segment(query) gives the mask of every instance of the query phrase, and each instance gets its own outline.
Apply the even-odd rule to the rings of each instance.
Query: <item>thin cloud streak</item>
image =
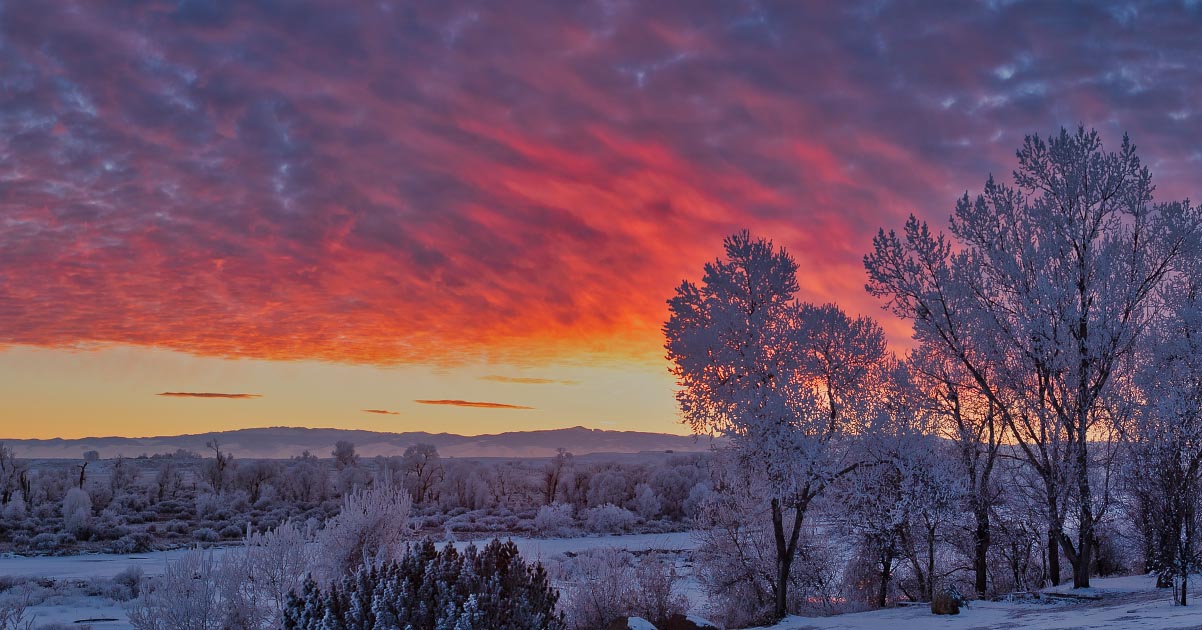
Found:
[[[534,407],[501,403],[491,402],[470,401],[453,399],[431,400],[419,400],[413,402],[426,405],[440,405],[479,408],[521,410],[531,410],[535,409]]]
[[[400,415],[400,412],[380,409],[364,409],[361,411],[368,413],[374,414],[389,415]]]
[[[163,392],[155,395],[166,397],[197,398],[236,399],[253,399],[263,397],[259,394],[239,393],[194,392]]]
[[[487,375],[479,377],[480,380],[503,383],[516,384],[534,384],[539,385],[544,384],[567,385],[577,385],[580,381],[563,379],[555,379],[531,377],[515,377],[499,375]]]

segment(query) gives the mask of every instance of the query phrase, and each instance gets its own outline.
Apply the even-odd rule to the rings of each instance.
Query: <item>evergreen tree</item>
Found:
[[[479,551],[473,544],[460,552],[451,544],[439,549],[428,539],[407,547],[401,557],[376,566],[365,565],[354,574],[323,588],[310,578],[290,599],[285,615],[285,629],[294,630],[564,630],[563,617],[555,611],[558,594],[552,587],[541,564],[524,562],[512,541],[503,543],[495,539]]]

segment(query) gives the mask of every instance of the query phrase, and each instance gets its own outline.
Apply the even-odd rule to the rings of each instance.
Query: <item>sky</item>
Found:
[[[574,426],[687,433],[676,413],[660,329],[673,288],[719,254],[723,237],[745,228],[788,249],[800,262],[801,299],[880,318],[894,347],[904,351],[910,333],[865,292],[862,260],[878,228],[899,228],[910,213],[944,225],[959,195],[980,190],[987,176],[1008,177],[1024,135],[1083,125],[1097,128],[1112,148],[1128,132],[1154,176],[1159,200],[1194,196],[1202,152],[1202,7],[1196,2],[956,2],[543,1],[467,2],[0,0],[0,437],[145,436],[279,425],[481,433]]]

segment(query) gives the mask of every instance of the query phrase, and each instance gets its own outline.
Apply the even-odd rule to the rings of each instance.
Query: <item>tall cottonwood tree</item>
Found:
[[[1076,538],[1055,522],[1055,537],[1072,564],[1074,587],[1088,587],[1091,558],[1097,543],[1094,529],[1103,514],[1106,497],[1095,497],[1090,481],[1091,438],[1105,419],[1102,409],[1113,377],[1133,351],[1155,313],[1153,298],[1174,264],[1194,240],[1199,224],[1198,210],[1187,202],[1153,203],[1151,177],[1126,136],[1118,153],[1106,153],[1097,132],[1082,128],[1046,139],[1029,135],[1017,153],[1019,165],[1012,186],[988,179],[983,193],[972,199],[966,194],[957,203],[949,228],[951,237],[932,233],[926,224],[911,216],[902,235],[882,230],[874,240],[874,250],[865,257],[870,293],[885,298],[893,312],[914,322],[917,339],[943,345],[962,365],[988,399],[997,405],[1026,459],[1037,469],[1050,460],[1028,436],[1062,431],[1071,487],[1053,487],[1052,505],[1062,493],[1071,493],[1075,506]],[[1026,420],[1035,430],[1026,434],[1017,428]],[[1060,471],[1046,468],[1039,473],[1053,475]]]
[[[856,433],[870,415],[859,408],[870,401],[865,386],[886,349],[881,328],[869,319],[851,319],[834,306],[816,306],[796,301],[798,265],[786,251],[776,249],[770,241],[752,238],[746,230],[724,240],[726,258],[706,264],[701,285],[683,282],[669,301],[670,319],[664,326],[667,354],[679,385],[677,397],[685,421],[698,433],[717,433],[730,438],[744,474],[753,476],[769,500],[776,556],[772,591],[774,617],[779,618],[788,613],[788,583],[806,512],[812,501],[834,480],[857,467],[844,439]]]

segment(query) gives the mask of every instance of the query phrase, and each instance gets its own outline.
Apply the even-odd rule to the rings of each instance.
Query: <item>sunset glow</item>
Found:
[[[706,2],[311,3],[119,2],[5,2],[0,16],[0,438],[191,433],[251,426],[323,426],[478,433],[574,426],[687,433],[676,414],[661,332],[673,288],[719,252],[723,237],[744,228],[786,247],[800,263],[801,298],[880,318],[893,349],[909,348],[909,329],[866,293],[863,260],[879,227],[899,227],[911,211],[943,226],[959,194],[979,190],[988,175],[1008,176],[1023,135],[1086,123],[1115,144],[1127,131],[1156,175],[1158,199],[1187,197],[1197,182],[1200,66],[1170,63],[1195,48],[1201,8],[1187,4],[1144,15],[1099,3],[1020,6],[998,3],[927,6]]]

